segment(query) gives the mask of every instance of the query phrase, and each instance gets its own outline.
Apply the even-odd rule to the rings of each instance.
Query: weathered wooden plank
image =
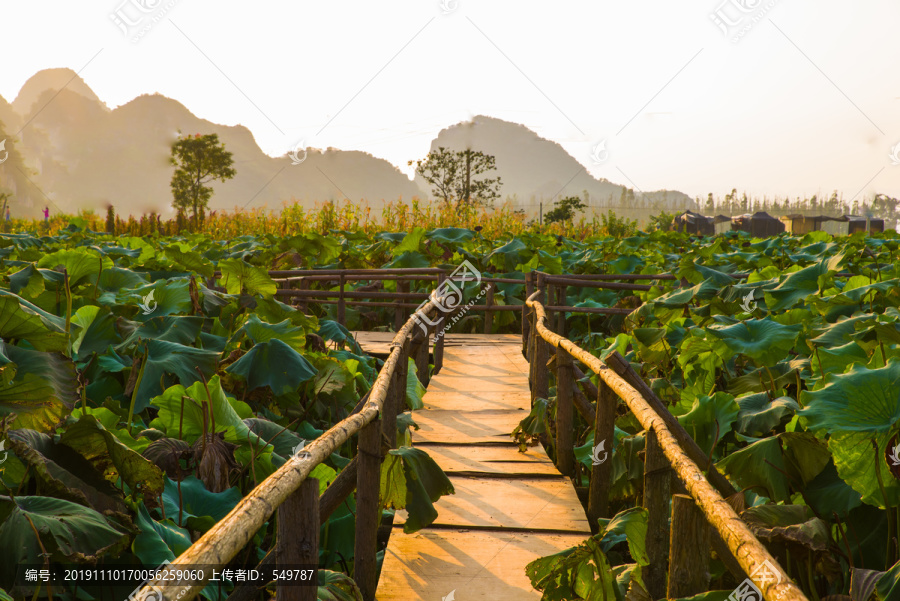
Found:
[[[376,596],[377,601],[439,601],[455,590],[455,598],[468,601],[486,601],[509,600],[538,601],[542,594],[533,590],[523,567],[535,559],[556,553],[583,542],[585,536],[580,534],[570,535],[535,533],[512,533],[485,531],[426,530],[407,535],[395,528],[385,556],[379,587]]]
[[[527,410],[530,406],[530,399],[527,388],[519,391],[503,392],[486,392],[476,391],[462,392],[458,391],[428,392],[423,399],[426,409],[465,411],[486,411]],[[416,413],[414,417],[421,414]]]
[[[456,494],[440,498],[435,506],[439,513],[434,526],[476,527],[563,531],[589,534],[590,530],[584,511],[571,484],[567,479],[551,480],[544,479],[526,480],[510,480],[491,478],[452,478]],[[404,511],[397,511],[394,524],[404,524],[406,515]]]
[[[479,446],[453,446],[429,446],[425,449],[431,458],[448,474],[463,472],[469,473],[500,474],[513,474],[552,475],[561,476],[542,448],[528,448],[526,453],[520,453],[517,447]]]
[[[489,442],[504,442],[514,445],[510,434],[517,424],[528,415],[528,410],[518,410],[473,412],[453,410],[434,410],[414,412],[413,419],[420,429],[412,431],[413,444],[420,442],[430,442],[434,443],[447,442],[473,444]]]

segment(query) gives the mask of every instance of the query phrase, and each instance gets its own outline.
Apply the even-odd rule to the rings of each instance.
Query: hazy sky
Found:
[[[734,187],[754,195],[827,194],[837,188],[846,199],[880,192],[900,197],[900,145],[893,165],[889,155],[900,140],[900,51],[896,39],[900,5],[896,0],[691,0],[517,1],[431,0],[380,2],[305,1],[93,0],[83,3],[58,0],[0,0],[3,56],[0,60],[0,94],[10,102],[27,79],[44,68],[69,67],[77,71],[102,100],[114,108],[144,93],[158,92],[184,103],[195,115],[221,124],[245,124],[268,155],[282,155],[302,140],[307,146],[362,150],[390,161],[408,173],[407,160],[423,157],[440,129],[480,113],[520,123],[561,145],[596,176],[624,184],[623,172],[639,189],[678,189],[692,195],[724,194]],[[603,139],[608,153],[599,152],[590,154]]]

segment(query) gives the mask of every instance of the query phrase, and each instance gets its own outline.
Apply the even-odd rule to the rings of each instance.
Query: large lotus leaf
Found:
[[[101,514],[89,508],[61,499],[32,496],[19,496],[15,498],[0,496],[0,546],[4,551],[4,561],[0,563],[0,572],[5,586],[9,586],[15,576],[17,566],[21,564],[39,565],[44,563],[43,552],[50,553],[49,560],[55,563],[64,562],[91,562],[107,555],[114,557],[128,544],[129,535],[111,526]],[[40,541],[35,535],[35,529],[39,533]]]
[[[413,251],[408,251],[398,255],[391,261],[387,263],[382,267],[385,269],[412,268],[427,268],[432,266],[431,260],[426,256],[419,252]]]
[[[707,279],[692,288],[680,288],[652,300],[654,305],[667,308],[678,308],[689,304],[696,300],[708,300],[720,292],[720,287]]]
[[[204,419],[201,403],[211,403],[217,432],[225,431],[227,441],[244,445],[250,440],[255,438],[243,420],[251,416],[252,412],[247,404],[240,401],[227,398],[221,386],[219,376],[213,376],[207,384],[212,400],[207,396],[206,388],[202,382],[196,382],[188,388],[178,385],[168,388],[163,394],[152,399],[151,404],[159,409],[158,417],[151,423],[151,427],[164,430],[169,437],[181,439],[192,443],[203,434]]]
[[[876,585],[877,597],[880,601],[900,601],[900,560],[878,580]]]
[[[864,365],[868,363],[869,357],[865,350],[854,340],[841,346],[831,347],[816,347],[811,355],[810,363],[816,376],[820,377],[831,374],[839,374],[845,372],[849,366],[856,363]]]
[[[133,289],[147,284],[147,279],[141,274],[126,268],[115,266],[104,270],[100,275],[98,287],[105,292],[117,293],[122,290]]]
[[[269,276],[266,270],[249,264],[241,259],[233,258],[220,261],[218,266],[222,274],[221,278],[224,286],[229,294],[239,294],[243,291],[250,295],[260,295],[264,297],[272,297],[277,289],[275,282]]]
[[[784,358],[793,347],[802,329],[802,325],[783,325],[770,318],[749,320],[725,326],[713,325],[706,330],[710,335],[720,339],[733,351],[749,357],[763,365],[771,365]]]
[[[612,601],[616,599],[616,575],[611,566],[596,537],[589,537],[579,545],[552,555],[539,558],[526,565],[526,574],[530,579],[532,587],[544,593],[542,599],[553,600],[585,599],[592,601]]]
[[[349,330],[338,322],[331,320],[323,320],[319,322],[319,328],[318,335],[327,341],[332,341],[340,343],[346,343],[350,345],[357,354],[363,354],[363,351]]]
[[[316,370],[302,355],[280,340],[274,338],[266,342],[256,344],[244,355],[226,368],[226,372],[235,374],[246,382],[251,391],[267,385],[277,395],[282,395],[297,390],[300,384],[316,375]]]
[[[65,320],[44,310],[14,294],[4,290],[0,290],[0,338],[8,340],[27,340],[36,350],[47,351],[66,351]]]
[[[427,232],[426,237],[431,240],[446,244],[458,245],[464,242],[471,240],[474,236],[474,232],[468,229],[452,227],[435,229]]]
[[[342,573],[319,569],[317,575],[317,601],[365,601],[361,590],[353,579]]]
[[[887,433],[900,419],[900,360],[893,359],[884,368],[870,369],[857,364],[847,373],[831,376],[825,386],[816,391],[802,391],[801,403],[805,408],[799,412],[811,430],[824,430],[831,433],[839,432]]]
[[[843,519],[853,509],[862,503],[861,496],[840,477],[832,460],[825,467],[804,489],[804,498],[818,515],[830,516],[833,512]]]
[[[291,430],[268,420],[260,418],[248,418],[243,421],[250,429],[265,444],[271,444],[276,454],[283,458],[289,458],[294,454],[294,450],[300,443],[304,443],[306,440]]]
[[[602,549],[607,552],[618,543],[627,542],[631,556],[640,566],[649,565],[649,558],[646,551],[646,542],[648,513],[646,509],[641,507],[636,507],[619,512],[611,519],[600,519],[600,544]]]
[[[182,250],[175,245],[171,245],[165,248],[165,253],[178,267],[188,271],[194,272],[204,277],[209,278],[214,275],[215,269],[212,263],[197,252],[188,250]]]
[[[287,319],[274,324],[263,322],[256,314],[251,314],[235,335],[236,337],[243,333],[255,344],[266,342],[273,339],[282,341],[297,351],[302,351],[306,342],[306,333],[303,328],[294,325]]]
[[[78,360],[83,361],[93,353],[102,353],[111,345],[115,345],[121,340],[116,327],[116,317],[112,315],[109,308],[90,305],[85,305],[78,309],[72,316],[71,322],[81,328],[72,341],[72,350]]]
[[[29,264],[21,270],[9,276],[10,284],[10,291],[25,298],[34,298],[44,291],[45,287],[45,278],[44,273],[55,274],[61,281],[63,278],[62,274],[46,270],[39,270],[33,264]]]
[[[122,351],[127,350],[140,340],[157,340],[171,342],[187,346],[194,345],[201,333],[206,318],[198,316],[172,315],[151,318],[143,324],[123,320],[119,326],[128,337],[116,350]]]
[[[736,280],[732,276],[727,273],[698,264],[690,262],[685,265],[677,272],[678,277],[683,277],[693,284],[699,284],[706,280],[721,288],[734,284]]]
[[[894,279],[880,282],[875,282],[860,286],[855,284],[859,283],[850,281],[839,294],[823,297],[817,301],[826,307],[829,305],[857,305],[861,303],[867,303],[873,300],[876,295],[888,293],[896,291],[900,285],[900,280]]]
[[[284,249],[292,249],[308,261],[308,266],[325,265],[332,263],[340,256],[342,249],[340,240],[332,236],[324,236],[314,232],[296,235],[281,242]],[[401,240],[404,234],[400,234]]]
[[[441,469],[425,451],[408,447],[402,447],[399,449],[391,450],[382,465],[380,490],[383,506],[387,508],[406,509],[407,515],[404,525],[404,533],[415,532],[432,524],[439,514],[433,505],[442,495],[454,494],[453,485]]]
[[[742,489],[750,489],[775,501],[789,502],[790,498],[789,484],[785,472],[785,466],[779,439],[772,437],[754,443],[738,451],[734,452],[716,464],[718,469],[723,472]]]
[[[741,514],[742,519],[748,524],[758,539],[770,544],[777,543],[821,553],[828,550],[831,537],[829,527],[826,522],[813,516],[808,507],[801,505],[762,505],[749,508]]]
[[[709,455],[715,444],[731,431],[731,426],[738,417],[740,409],[733,396],[723,392],[717,392],[712,396],[702,396],[695,399],[691,411],[677,418],[679,422],[697,443],[703,451],[705,455]]]
[[[70,287],[74,287],[81,283],[86,282],[96,284],[101,271],[114,266],[113,261],[96,250],[83,248],[60,250],[46,255],[38,261],[37,266],[52,269],[61,266],[65,268],[68,276]]]
[[[165,520],[157,521],[153,519],[145,504],[139,504],[135,522],[140,531],[132,543],[132,551],[143,564],[150,566],[162,565],[165,561],[170,561],[188,549],[192,543],[188,530],[178,527],[174,521],[179,515],[169,516]]]
[[[136,400],[134,412],[138,413],[144,410],[150,403],[150,399],[162,393],[164,388],[160,383],[162,378],[167,374],[175,375],[181,385],[189,385],[200,381],[202,371],[203,377],[210,378],[216,371],[219,353],[161,340],[150,340],[147,346],[148,354]]]
[[[813,481],[831,461],[831,454],[826,444],[808,432],[785,432],[778,435],[782,443],[784,460],[789,474],[806,485]]]
[[[796,401],[789,397],[779,397],[773,400],[767,393],[757,393],[742,396],[736,399],[740,411],[737,417],[736,430],[745,436],[762,436],[779,426],[785,418],[791,416],[800,408]]]
[[[15,427],[32,429],[43,432],[50,432],[70,413],[79,396],[76,370],[72,361],[60,355],[11,346],[0,340],[0,367],[15,365],[15,376],[7,383],[0,379],[0,415],[17,414]]]
[[[166,477],[165,482],[165,487],[162,498],[166,517],[178,524],[180,516],[182,527],[201,532],[205,532],[217,522],[226,516],[242,499],[242,494],[236,486],[219,493],[213,493],[205,488],[202,481],[193,476],[189,476],[179,484]]]
[[[528,254],[528,245],[518,238],[514,237],[504,245],[494,250],[485,257],[485,262],[504,272],[511,272],[516,271],[516,265],[520,263]]]
[[[162,316],[190,312],[192,308],[192,304],[190,296],[190,284],[186,278],[170,278],[159,280],[150,285],[127,291],[128,298],[137,300],[136,304],[139,305],[139,310],[133,319],[146,320]]]
[[[815,264],[786,275],[778,286],[766,292],[766,303],[770,311],[779,312],[792,307],[810,295],[819,292],[821,281],[827,274],[838,271],[840,264],[844,259],[844,255],[840,254],[822,260]]]
[[[69,448],[56,443],[49,435],[29,430],[14,430],[9,432],[9,442],[17,457],[30,468],[30,472],[38,481],[40,490],[43,494],[61,498],[102,511],[125,512],[126,508],[121,499],[121,493],[94,468],[92,464]]]
[[[163,490],[163,474],[154,464],[127,446],[115,435],[109,431],[92,415],[84,415],[75,423],[68,426],[59,439],[59,444],[67,446],[92,463],[97,470],[114,483],[120,478],[132,489],[140,488],[143,493],[155,496]]]
[[[399,256],[406,252],[416,252],[420,251],[421,244],[425,236],[425,230],[420,227],[415,227],[410,231],[409,231],[401,242],[391,250],[393,256]]]
[[[833,324],[829,324],[820,328],[814,330],[816,337],[809,339],[809,343],[817,345],[821,347],[835,347],[852,341],[852,335],[861,330],[866,329],[878,320],[875,315],[859,315],[842,319]]]
[[[828,445],[833,457],[838,473],[842,479],[861,495],[864,503],[883,508],[886,507],[879,480],[883,483],[887,501],[892,507],[900,504],[900,484],[890,473],[888,463],[885,459],[886,450],[890,451],[891,432],[839,431],[831,434]]]
[[[255,315],[259,317],[262,321],[271,324],[276,324],[288,319],[294,325],[302,328],[307,332],[314,332],[318,330],[318,319],[314,316],[306,315],[295,308],[279,301],[273,298],[254,298],[256,305],[253,310]]]

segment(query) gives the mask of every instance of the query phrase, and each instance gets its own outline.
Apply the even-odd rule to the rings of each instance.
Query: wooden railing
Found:
[[[380,494],[380,470],[385,448],[396,448],[397,416],[405,398],[408,358],[418,356],[422,344],[427,349],[430,337],[419,324],[423,322],[415,314],[400,327],[391,344],[391,351],[369,391],[351,415],[328,430],[256,487],[228,514],[166,568],[169,575],[200,566],[226,566],[253,538],[277,510],[278,514],[276,554],[263,563],[318,566],[318,528],[353,490],[357,490],[354,566],[354,578],[367,601],[373,600],[377,583],[376,560],[376,537],[381,517]],[[161,601],[159,594],[167,601],[189,601],[200,592],[211,575],[206,569],[202,580],[183,579],[151,581],[141,588],[134,599],[144,601]],[[311,471],[354,435],[358,435],[357,455],[320,497],[318,480],[309,477]],[[314,586],[284,586],[277,589],[276,597],[281,601],[315,601],[317,590]],[[429,301],[422,309],[423,316],[435,312],[438,300]]]
[[[557,389],[557,466],[563,474],[574,474],[573,412],[576,408],[594,427],[594,441],[613,441],[618,397],[623,400],[645,430],[644,488],[643,503],[648,512],[648,535],[645,543],[650,565],[644,567],[643,579],[651,598],[681,598],[705,592],[707,588],[710,545],[740,583],[747,573],[752,577],[765,569],[767,576],[754,583],[767,601],[807,601],[803,592],[795,585],[726,500],[737,492],[652,391],[623,357],[614,352],[604,361],[581,348],[565,337],[563,329],[559,334],[552,331],[543,300],[547,290],[541,286],[527,298],[524,329],[533,399],[548,396],[548,365],[550,349],[555,349],[555,366]],[[595,528],[599,517],[608,517],[612,462],[602,461],[592,465],[587,516]],[[599,387],[582,384],[585,396],[596,398],[596,410],[584,399],[577,401],[576,381],[582,374],[573,361],[578,361],[599,376]],[[671,471],[677,475],[689,495],[671,495]],[[671,537],[667,529],[670,497],[672,501]]]

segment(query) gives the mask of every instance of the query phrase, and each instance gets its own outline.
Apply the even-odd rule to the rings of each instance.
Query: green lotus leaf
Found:
[[[724,341],[728,348],[735,352],[750,357],[762,365],[771,365],[784,358],[793,347],[802,329],[802,325],[783,325],[769,318],[748,320],[726,326],[712,325],[707,330],[708,334]]]
[[[164,391],[160,382],[169,374],[174,375],[180,384],[189,385],[200,381],[202,377],[210,378],[216,371],[219,353],[161,340],[150,340],[147,344],[148,353],[146,363],[137,394],[134,412],[139,413],[147,407],[151,399]]]
[[[265,270],[251,265],[240,259],[233,258],[223,260],[218,263],[218,267],[222,274],[221,279],[229,294],[239,294],[243,291],[250,295],[260,295],[264,297],[272,297],[278,287]]]
[[[65,320],[44,310],[20,297],[5,290],[0,290],[0,338],[8,340],[26,340],[36,349],[42,351],[66,351]]]
[[[763,436],[781,424],[787,417],[791,416],[800,408],[796,401],[789,397],[780,397],[773,399],[766,393],[755,393],[741,396],[735,400],[741,409],[737,417],[736,431],[748,436]]]
[[[785,474],[785,466],[780,443],[778,437],[771,437],[754,443],[738,451],[732,453],[720,461],[716,465],[718,469],[727,475],[729,479],[736,483],[740,489],[750,489],[775,501],[790,502],[789,482]]]
[[[47,254],[38,261],[37,266],[52,269],[62,266],[66,269],[70,287],[73,288],[82,283],[96,284],[102,270],[112,268],[114,265],[112,260],[93,249],[81,248],[66,249]]]
[[[274,338],[268,341],[256,344],[246,354],[226,368],[226,372],[235,374],[246,382],[251,391],[268,385],[277,396],[297,390],[300,384],[316,375],[316,369],[300,354],[281,340]]]
[[[0,339],[0,366],[15,367],[15,375],[7,383],[0,379],[0,415],[17,414],[15,427],[32,429],[42,432],[51,432],[70,413],[79,397],[76,368],[72,361],[60,355],[11,346]]]
[[[212,405],[212,414],[216,427],[216,432],[226,432],[225,440],[239,444],[244,444],[255,438],[243,420],[251,416],[252,412],[246,403],[226,397],[221,385],[219,376],[213,376],[205,387],[203,382],[196,382],[187,388],[181,385],[176,385],[169,388],[161,395],[152,399],[151,404],[159,409],[158,417],[151,423],[151,427],[163,430],[170,438],[178,438],[192,443],[201,436],[204,430],[204,415],[202,404],[205,402]],[[207,387],[211,396],[207,395]]]
[[[406,509],[407,517],[404,526],[404,533],[415,532],[432,524],[439,514],[432,504],[444,495],[454,494],[453,485],[438,465],[423,450],[407,447],[390,451],[382,464],[380,494],[383,506],[387,508]]]

